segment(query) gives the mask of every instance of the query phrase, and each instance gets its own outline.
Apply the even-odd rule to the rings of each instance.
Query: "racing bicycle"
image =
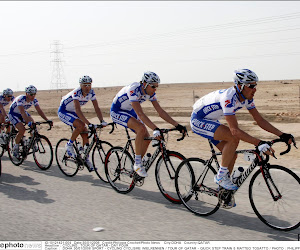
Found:
[[[52,123],[45,121],[47,122],[38,122],[32,123],[31,127],[26,129],[30,135],[28,139],[24,136],[20,142],[19,153],[17,157],[13,155],[13,148],[15,144],[15,139],[17,134],[16,130],[12,129],[12,131],[8,137],[8,143],[7,148],[9,157],[12,163],[17,166],[21,165],[26,158],[29,154],[33,154],[33,157],[36,164],[41,170],[46,170],[50,168],[52,164],[53,158],[53,151],[51,143],[46,136],[42,135],[38,132],[37,126],[44,124],[49,124],[49,128],[46,130],[51,130],[52,126]]]
[[[101,131],[104,126],[100,124],[101,125],[96,125],[87,132],[85,133],[90,133],[88,138],[92,137],[92,140],[85,152],[80,152],[80,147],[82,147],[79,141],[75,140],[73,145],[76,157],[74,158],[69,156],[66,152],[65,146],[70,139],[65,138],[61,139],[57,144],[55,149],[55,153],[57,164],[59,168],[65,176],[71,177],[75,176],[79,170],[83,170],[85,166],[90,172],[90,170],[85,162],[86,156],[87,158],[92,150],[92,160],[97,176],[103,181],[107,183],[104,168],[104,164],[105,158],[107,151],[113,146],[109,142],[101,140],[99,137]],[[111,126],[110,135],[114,130],[115,123],[110,123],[106,126]],[[99,129],[99,136],[97,133],[97,129]],[[71,125],[71,131],[73,128]]]
[[[127,141],[125,147],[112,147],[107,153],[105,161],[105,170],[107,179],[114,190],[120,193],[125,194],[131,192],[135,186],[141,187],[144,183],[144,178],[139,176],[133,169],[134,164],[135,154],[132,142],[136,138],[131,138],[127,129],[125,126],[127,137]],[[166,145],[167,140],[163,139],[159,141],[156,141],[154,137],[149,137],[144,140],[155,140],[157,143],[155,151],[143,165],[144,165],[147,172],[153,164],[157,157],[159,157],[156,164],[155,173],[156,182],[160,191],[165,198],[173,203],[181,203],[176,193],[174,182],[176,169],[180,162],[186,158],[183,155],[177,152],[167,150]],[[175,127],[171,129],[161,129],[162,138],[166,138],[169,132],[177,130]],[[185,136],[183,133],[181,138],[177,139],[177,141],[183,140]]]
[[[250,175],[253,170],[258,166],[259,168],[253,175],[250,181],[249,188],[249,199],[252,207],[255,213],[262,222],[271,228],[284,231],[288,231],[298,228],[300,224],[299,212],[300,202],[300,178],[291,170],[285,167],[268,163],[269,159],[269,155],[262,155],[256,148],[255,150],[239,150],[235,152],[238,154],[244,154],[251,163],[249,167],[243,171],[236,184],[240,188],[245,181]],[[218,170],[219,166],[217,156],[223,154],[220,152],[216,153],[210,140],[209,141],[212,155],[207,161],[200,158],[189,158],[180,163],[176,172],[175,185],[178,196],[186,208],[194,214],[202,216],[207,216],[216,212],[220,207],[227,208],[232,208],[235,204],[234,194],[240,189],[234,191],[226,190],[214,183],[214,177],[218,171],[212,166],[213,162]],[[279,155],[287,154],[291,150],[291,145],[287,143],[287,149]],[[270,142],[272,145],[278,142],[282,142],[282,139],[276,139]],[[297,148],[294,140],[293,145]]]

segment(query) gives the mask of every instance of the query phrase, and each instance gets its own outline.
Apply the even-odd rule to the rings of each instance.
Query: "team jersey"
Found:
[[[239,102],[238,95],[235,88],[231,86],[231,88],[219,90],[210,93],[197,100],[193,106],[193,114],[196,114],[198,119],[202,119],[217,120],[221,119],[224,116],[231,115],[235,115],[236,111],[237,111],[245,106],[249,110],[256,108],[253,100],[246,100],[243,102]]]
[[[132,104],[132,102],[137,102],[142,103],[146,101],[146,100],[153,101],[157,100],[156,96],[155,92],[152,96],[148,95],[144,95],[142,91],[142,87],[143,85],[137,82],[136,82],[124,87],[118,92],[113,101],[112,108],[114,110],[125,110],[130,111],[133,109]]]
[[[0,102],[3,106],[7,106],[10,102],[11,101],[15,100],[14,99],[14,97],[13,95],[9,101],[6,101],[4,96],[2,95],[0,95]]]
[[[84,97],[82,92],[81,87],[79,87],[75,89],[67,94],[68,95],[63,96],[60,105],[60,110],[70,111],[75,112],[74,100],[78,100],[81,106],[85,105],[89,100],[94,101],[92,100],[96,100],[96,96],[94,91],[92,88],[89,93]]]
[[[9,113],[11,113],[20,114],[20,110],[19,110],[18,106],[23,106],[25,110],[29,109],[32,105],[37,106],[39,105],[38,100],[36,98],[32,101],[30,102],[26,102],[26,95],[19,95],[19,96],[15,98],[10,107]]]

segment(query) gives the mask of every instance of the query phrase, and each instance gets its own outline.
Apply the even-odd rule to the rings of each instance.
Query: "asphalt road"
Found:
[[[2,174],[0,178],[0,240],[135,240],[218,240],[281,241],[298,240],[299,229],[289,232],[282,232],[274,230],[266,226],[257,218],[252,209],[248,197],[248,184],[244,184],[235,196],[237,207],[227,210],[221,209],[209,217],[199,217],[192,214],[182,205],[172,204],[163,197],[157,188],[154,176],[154,166],[149,172],[149,176],[142,187],[136,187],[131,193],[124,195],[116,193],[108,184],[102,182],[94,173],[90,173],[85,169],[81,171],[74,177],[68,178],[61,173],[54,160],[52,167],[46,171],[39,170],[31,156],[20,166],[14,166],[5,153],[2,159]],[[100,232],[93,232],[94,227],[101,227],[105,229]]]

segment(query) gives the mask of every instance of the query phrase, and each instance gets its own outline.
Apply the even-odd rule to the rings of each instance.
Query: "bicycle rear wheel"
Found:
[[[13,134],[8,137],[8,147],[7,145],[8,150],[8,154],[11,161],[14,165],[18,166],[22,164],[25,158],[24,157],[24,152],[20,152],[18,158],[13,155],[13,148],[15,144],[15,142],[16,134]],[[23,145],[22,147],[21,145],[22,149],[20,150],[23,150]]]
[[[299,208],[300,206],[300,178],[292,171],[282,166],[276,165],[268,165],[264,174],[259,169],[253,176],[249,185],[249,197],[252,208],[260,220],[271,228],[284,231],[292,230],[298,228],[300,224]],[[271,192],[276,196],[272,198]]]
[[[65,146],[69,140],[70,139],[62,138],[57,144],[55,150],[56,161],[59,168],[62,172],[65,175],[69,177],[75,176],[77,173],[79,169],[79,166],[77,160],[70,157],[66,154],[66,151]],[[78,151],[74,144],[73,146],[76,154],[77,156],[78,152]]]
[[[32,151],[33,149],[33,156],[36,164],[40,169],[45,170],[49,169],[51,167],[53,159],[53,151],[52,146],[49,140],[46,136],[40,135],[38,137],[34,139],[33,146]]]
[[[205,164],[205,161],[199,158],[190,158],[181,162],[176,172],[175,181],[175,185],[177,194],[181,201],[188,210],[197,215],[203,216],[207,216],[212,214],[216,212],[220,207],[219,203],[218,194],[218,185],[214,183],[214,175],[216,175],[216,170],[211,166]]]
[[[177,152],[173,151],[167,151],[167,157],[164,159],[161,155],[159,158],[156,165],[155,174],[156,181],[160,191],[165,198],[171,202],[176,204],[180,204],[181,202],[176,192],[175,183],[175,173],[179,165],[185,158],[183,155]]]
[[[105,159],[106,155],[109,150],[109,149],[113,147],[109,142],[104,141],[100,141],[100,142],[96,144],[93,150],[92,157],[92,161],[97,175],[103,182],[108,183],[105,172]]]
[[[112,147],[107,153],[105,161],[105,169],[106,177],[108,181],[116,192],[124,194],[129,193],[133,189],[135,185],[134,178],[133,178],[135,173],[133,169],[134,161],[132,157],[129,152],[125,150],[121,147]]]

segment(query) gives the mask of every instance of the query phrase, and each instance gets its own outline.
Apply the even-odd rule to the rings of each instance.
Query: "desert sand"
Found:
[[[178,151],[186,157],[198,157],[206,159],[210,154],[208,142],[203,138],[191,132],[189,121],[193,103],[200,97],[214,90],[227,88],[233,85],[233,82],[211,83],[197,83],[161,84],[157,90],[157,96],[161,106],[176,120],[183,125],[187,126],[189,134],[183,141],[177,142],[176,139],[180,137],[180,133],[174,132],[170,133],[168,140],[168,149]],[[300,80],[278,80],[276,81],[261,81],[258,86],[254,101],[259,112],[274,125],[281,130],[287,133],[292,133],[300,146]],[[65,137],[69,138],[71,134],[70,128],[59,120],[57,116],[57,110],[62,96],[63,96],[73,89],[67,89],[63,90],[46,90],[38,91],[36,98],[38,99],[41,107],[49,119],[53,120],[54,124],[54,128],[50,131],[46,130],[47,126],[41,127],[41,133],[48,136],[54,147],[59,139]],[[270,140],[277,137],[259,128],[253,121],[251,116],[245,108],[237,112],[237,116],[240,127],[248,133],[258,138],[265,140]],[[114,96],[123,86],[113,87],[94,88],[99,105],[107,122],[111,122],[109,115],[110,106]],[[289,154],[282,156],[278,154],[285,149],[283,142],[274,147],[278,159],[271,159],[271,163],[282,165],[291,168],[300,168],[300,159],[299,155],[300,149],[298,150],[293,147]],[[126,135],[123,127],[118,126],[113,134],[109,134],[109,129],[104,129],[101,133],[101,139],[106,140],[116,146],[123,146],[126,140]],[[156,112],[149,101],[141,104],[148,116],[161,128],[171,128],[172,126],[166,123],[156,115]],[[93,109],[92,103],[90,102],[81,108],[91,123],[99,123]],[[34,117],[35,121],[40,121],[43,119],[38,116],[33,106],[28,111]],[[254,147],[247,143],[241,142],[238,149],[251,149]],[[244,164],[248,164],[243,159],[243,157],[239,157],[237,163]],[[155,150],[150,146],[148,151],[151,153]],[[25,93],[23,92],[16,92],[15,96]],[[79,85],[74,84],[74,89]],[[224,118],[221,122],[225,123]]]

